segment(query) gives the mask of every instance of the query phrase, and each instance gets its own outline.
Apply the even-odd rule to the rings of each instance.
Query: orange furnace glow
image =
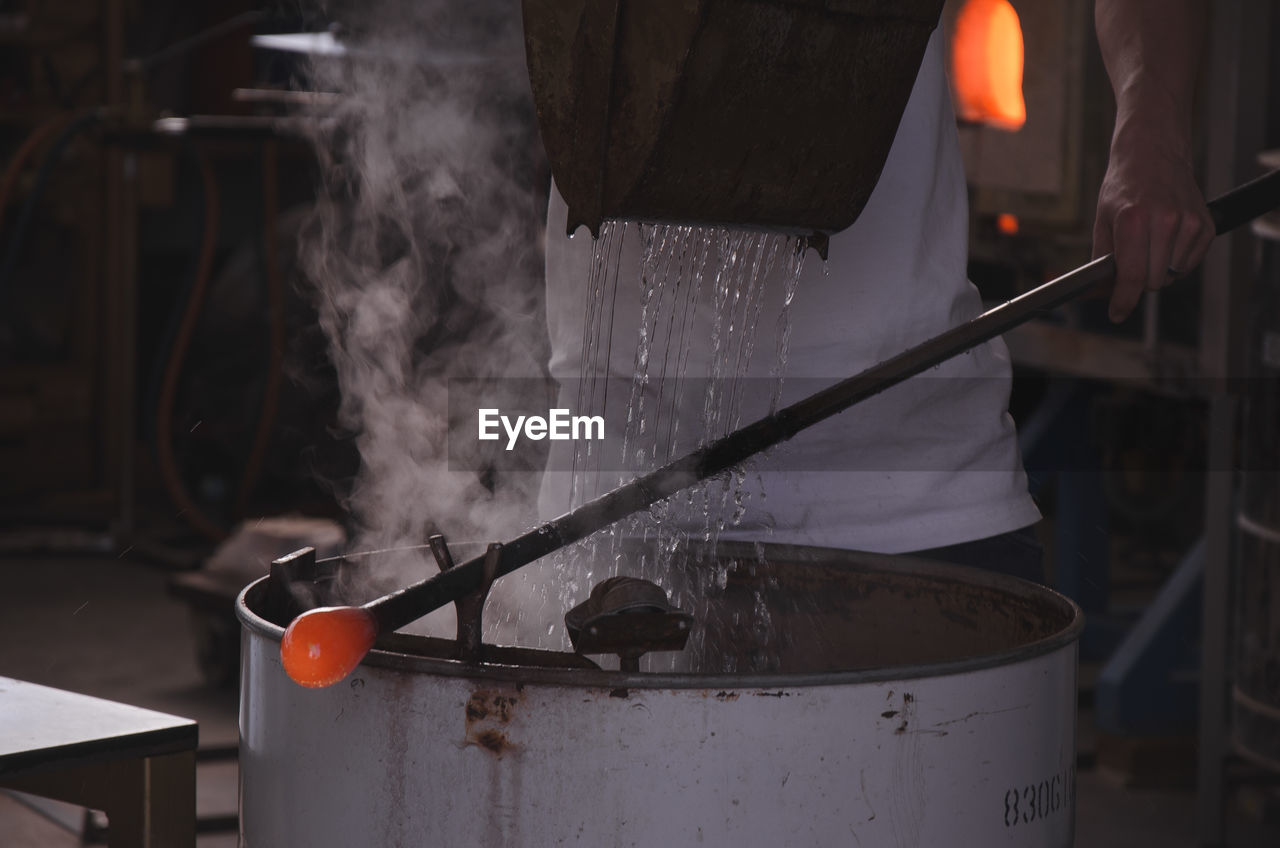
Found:
[[[957,14],[952,42],[952,79],[958,116],[964,120],[982,123],[1012,131],[1022,127],[1026,119],[1026,110],[1022,92],[1024,45],[1018,15],[1008,0],[968,0]]]

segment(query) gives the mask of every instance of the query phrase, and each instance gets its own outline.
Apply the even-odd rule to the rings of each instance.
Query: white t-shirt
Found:
[[[896,553],[954,544],[1007,532],[1037,521],[1040,514],[1029,496],[1007,402],[1011,377],[1007,347],[996,339],[806,430],[753,465],[745,515],[720,536]],[[979,293],[966,278],[967,222],[966,186],[938,32],[934,33],[878,185],[855,225],[831,238],[828,267],[810,252],[791,309],[792,330],[783,404],[865,369],[974,316],[982,310]],[[549,209],[546,269],[552,376],[563,382],[558,406],[576,409],[583,346],[584,309],[593,241],[585,230],[565,239],[566,205],[553,188]],[[633,375],[641,308],[639,279],[642,253],[638,228],[631,224],[623,245],[616,301],[612,305],[613,332],[609,372],[623,380]],[[568,510],[572,443],[554,442],[538,505],[544,519]],[[766,378],[775,360],[774,318],[781,309],[783,282],[776,272],[768,280],[750,373]],[[705,297],[692,318],[694,344],[687,373],[692,378],[706,362],[713,312]],[[611,390],[605,441],[621,439],[627,397]],[[695,391],[680,414],[700,417],[704,395]],[[767,412],[767,398],[743,410],[743,424]],[[601,493],[618,483],[617,473],[594,483]],[[695,530],[705,519],[693,508],[686,523]],[[682,500],[676,499],[673,521],[681,521]]]

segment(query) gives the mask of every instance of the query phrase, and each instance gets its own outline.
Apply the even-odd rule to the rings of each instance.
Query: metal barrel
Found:
[[[486,653],[484,663],[458,661],[452,641],[394,634],[375,647],[347,681],[326,689],[303,689],[287,679],[278,661],[282,628],[269,620],[266,580],[250,585],[236,604],[244,635],[241,696],[241,827],[246,848],[292,844],[315,846],[452,844],[484,846],[605,845],[829,845],[1070,846],[1073,838],[1077,643],[1082,623],[1079,608],[1053,591],[1015,578],[910,558],[791,546],[720,542],[714,560],[693,558],[692,570],[664,582],[695,616],[694,654],[719,640],[723,671],[692,660],[700,670],[629,672],[582,667],[582,657],[557,651]],[[681,600],[681,585],[709,569],[718,576]],[[774,631],[764,642],[757,625],[766,619]]]
[[[1280,771],[1280,215],[1274,213],[1255,222],[1252,228],[1260,243],[1259,262],[1252,305],[1253,325],[1250,332],[1241,447],[1241,469],[1236,521],[1237,617],[1232,725],[1235,748],[1244,757]]]

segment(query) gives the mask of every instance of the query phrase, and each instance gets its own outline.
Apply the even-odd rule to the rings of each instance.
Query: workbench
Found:
[[[100,810],[108,816],[110,848],[166,848],[195,845],[195,756],[199,727],[193,720],[0,676],[0,787],[25,792]]]

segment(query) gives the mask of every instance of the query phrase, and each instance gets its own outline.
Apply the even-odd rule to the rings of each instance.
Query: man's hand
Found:
[[[1109,164],[1100,192],[1093,236],[1095,257],[1114,252],[1117,271],[1109,307],[1110,318],[1117,322],[1124,320],[1138,303],[1143,291],[1154,291],[1194,269],[1202,261],[1214,236],[1214,225],[1195,179],[1189,157],[1159,133],[1142,127],[1115,134]]]
[[[1155,291],[1200,264],[1214,236],[1214,227],[1193,172],[1190,139],[1193,89],[1206,16],[1204,0],[1096,0],[1096,19],[1099,41],[1117,99],[1117,119],[1107,172],[1101,186],[1093,236],[1095,257],[1114,252],[1118,270],[1109,308],[1110,318],[1118,323],[1130,314],[1144,291]]]

